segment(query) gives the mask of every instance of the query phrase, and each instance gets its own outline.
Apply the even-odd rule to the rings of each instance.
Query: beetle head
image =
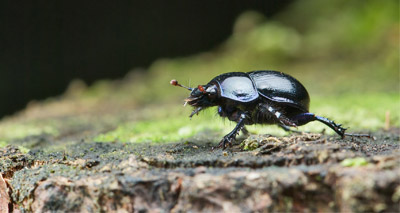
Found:
[[[212,84],[208,84],[206,85],[200,85],[196,88],[192,89],[192,92],[191,92],[189,97],[185,99],[186,103],[187,103],[192,106],[197,107],[207,107],[214,106],[215,104],[215,100],[217,97],[217,86]]]
[[[215,84],[200,85],[196,88],[192,88],[184,86],[180,84],[175,80],[171,80],[170,84],[176,86],[182,87],[187,89],[191,91],[191,92],[189,97],[185,99],[185,105],[188,104],[194,107],[196,107],[190,116],[190,117],[202,110],[208,107],[216,105],[215,101],[218,96],[218,88]]]

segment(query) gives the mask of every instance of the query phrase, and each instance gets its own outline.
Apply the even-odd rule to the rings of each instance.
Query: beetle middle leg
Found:
[[[250,134],[246,127],[244,125],[241,130],[244,135],[249,135]]]
[[[288,126],[281,124],[278,125],[285,131],[288,132],[298,133],[299,134],[303,132],[301,131],[300,131],[292,129]]]
[[[279,107],[276,107],[270,104],[264,103],[260,103],[258,106],[258,114],[255,116],[257,120],[256,123],[279,124],[277,125],[279,125],[286,130],[285,127],[289,128],[290,127],[297,127],[297,124],[287,117],[282,111]]]

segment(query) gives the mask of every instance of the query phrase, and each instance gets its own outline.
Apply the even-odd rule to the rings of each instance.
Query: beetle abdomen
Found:
[[[308,111],[310,99],[307,91],[303,85],[297,80],[291,76],[281,72],[273,71],[253,71],[248,73],[248,74],[254,83],[260,95],[268,99],[273,101],[282,103],[286,103],[299,109],[306,112]]]

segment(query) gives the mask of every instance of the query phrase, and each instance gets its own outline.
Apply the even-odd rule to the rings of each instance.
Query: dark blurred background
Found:
[[[0,1],[0,44],[1,48],[0,57],[0,95],[2,102],[0,106],[0,117],[13,113],[25,107],[30,100],[39,100],[51,96],[55,96],[63,92],[71,80],[79,78],[90,84],[99,79],[108,79],[121,78],[131,69],[137,67],[146,67],[157,58],[182,56],[208,50],[216,46],[230,36],[235,19],[243,12],[249,10],[257,11],[269,18],[287,6],[294,0],[268,1],[217,1],[213,0],[205,1],[91,1]]]

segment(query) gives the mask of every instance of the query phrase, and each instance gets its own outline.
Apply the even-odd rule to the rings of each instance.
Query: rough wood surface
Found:
[[[213,143],[193,139],[187,143],[155,144],[99,143],[88,141],[68,144],[62,152],[50,152],[37,149],[24,154],[12,145],[1,149],[1,174],[9,179],[10,185],[0,180],[1,194],[7,195],[6,185],[11,199],[11,207],[15,210],[27,210],[37,212],[54,211],[58,210],[80,212],[106,211],[111,212],[139,212],[146,211],[157,212],[170,211],[174,212],[197,211],[209,212],[286,211],[373,211],[399,211],[400,187],[400,171],[399,130],[394,128],[391,132],[380,132],[376,134],[376,140],[358,138],[339,140],[335,137],[325,136],[318,134],[308,134],[274,138],[268,135],[250,136],[246,142],[257,141],[265,145],[253,151],[244,151],[237,145],[225,151],[218,149],[212,150]],[[357,159],[347,165],[342,162],[346,159]],[[3,210],[8,200],[0,199]],[[356,160],[361,158],[361,164]]]

